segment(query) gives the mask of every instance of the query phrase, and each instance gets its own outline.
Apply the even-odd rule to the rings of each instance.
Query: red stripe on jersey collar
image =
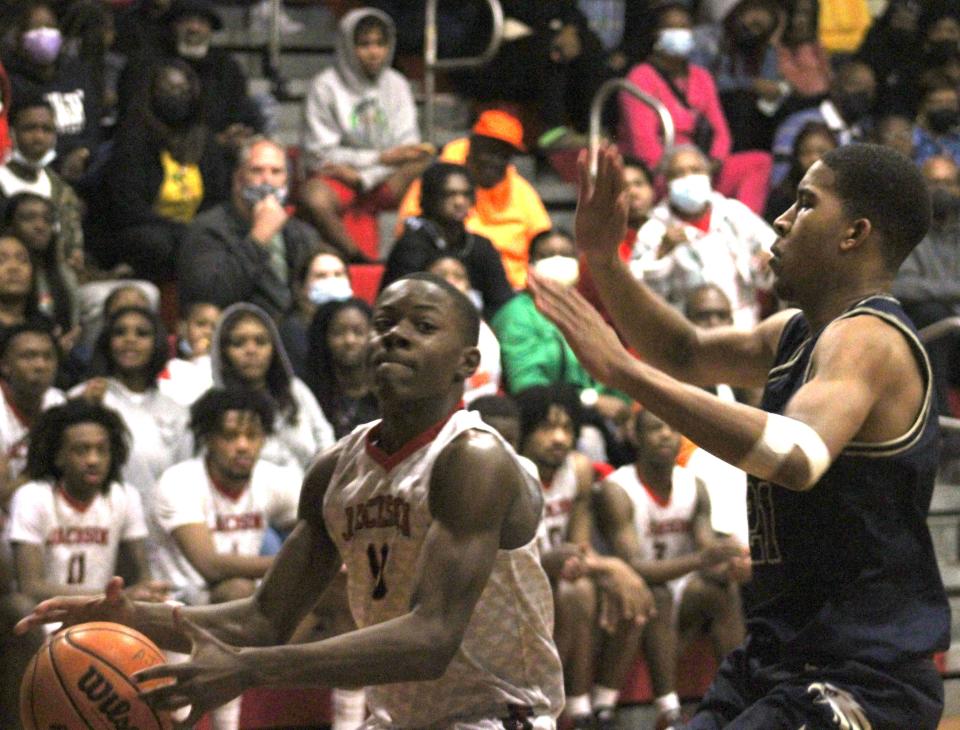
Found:
[[[87,511],[96,499],[97,494],[94,494],[86,503],[74,497],[67,492],[61,481],[56,483],[54,488],[56,493],[58,493],[71,508],[78,512],[83,513]]]
[[[208,461],[204,459],[204,467],[209,481],[216,491],[232,501],[237,502],[247,490],[249,486],[249,479],[240,490],[235,492],[229,489],[223,484],[215,478],[210,469]]]
[[[671,499],[673,493],[665,498],[650,488],[644,481],[639,469],[635,464],[635,469],[638,480],[653,501],[659,506],[663,508],[669,506]]]
[[[398,450],[389,454],[379,447],[378,442],[382,425],[382,421],[375,426],[368,432],[365,442],[366,453],[386,471],[389,472],[407,458],[434,439],[457,411],[465,407],[464,401],[460,401],[448,414],[435,424],[402,445]]]

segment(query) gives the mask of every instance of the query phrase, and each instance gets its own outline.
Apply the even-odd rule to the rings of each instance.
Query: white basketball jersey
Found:
[[[538,535],[541,552],[559,548],[567,539],[569,523],[573,504],[577,496],[578,486],[573,454],[571,451],[554,475],[553,479],[549,485],[541,485],[544,498],[544,512]]]
[[[139,494],[132,486],[113,482],[106,494],[98,494],[87,504],[79,503],[58,487],[46,481],[27,482],[15,492],[12,501],[8,540],[44,546],[44,578],[51,582],[88,588],[93,592],[100,592],[115,573],[119,542],[146,538],[147,532]]]
[[[154,490],[148,507],[150,516],[152,559],[159,577],[170,581],[184,599],[189,599],[206,586],[206,582],[181,551],[171,533],[178,527],[189,524],[205,524],[209,529],[217,552],[244,555],[259,555],[267,525],[289,525],[295,521],[301,483],[301,472],[295,468],[281,467],[259,460],[255,464],[249,485],[241,493],[234,495],[221,490],[210,478],[203,458],[199,457],[172,466],[164,472]]]
[[[696,508],[697,498],[696,477],[691,471],[679,466],[674,467],[672,475],[672,490],[669,500],[665,502],[642,483],[633,463],[615,470],[608,478],[623,488],[633,504],[634,523],[644,559],[663,559],[679,557],[696,551],[692,523]]]
[[[12,479],[19,477],[26,464],[28,446],[29,426],[22,415],[15,407],[9,399],[4,388],[0,402],[0,447],[8,461],[8,476]],[[49,388],[44,395],[42,406],[44,411],[54,406],[59,405],[65,402],[64,394],[56,388]]]
[[[367,701],[378,725],[399,728],[449,728],[458,720],[506,717],[508,703],[529,706],[539,715],[558,716],[563,704],[562,670],[552,638],[553,606],[550,585],[541,567],[535,539],[523,547],[498,552],[491,575],[479,599],[459,649],[440,680],[398,683],[367,688]],[[348,570],[348,595],[353,616],[361,629],[409,613],[419,557],[432,519],[428,504],[431,471],[436,458],[451,441],[466,430],[482,430],[495,436],[515,459],[513,449],[474,412],[459,410],[447,421],[417,438],[389,457],[370,443],[379,422],[363,425],[342,440],[343,449],[324,498],[323,513],[328,532],[336,544]],[[518,470],[533,487],[536,482],[518,462]]]

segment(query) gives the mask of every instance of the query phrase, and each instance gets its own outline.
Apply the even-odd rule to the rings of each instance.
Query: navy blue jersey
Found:
[[[888,665],[931,654],[949,646],[949,609],[926,522],[938,461],[938,429],[929,361],[914,328],[895,299],[876,295],[853,306],[840,317],[877,316],[902,333],[914,352],[924,381],[924,403],[911,428],[901,437],[885,443],[850,443],[810,491],[795,492],[750,475],[748,503],[753,579],[744,589],[748,628],[754,646],[765,646],[779,657],[855,659],[867,663]],[[792,396],[809,379],[811,355],[821,332],[811,333],[805,317],[800,313],[786,324],[764,392],[762,409],[782,414]]]

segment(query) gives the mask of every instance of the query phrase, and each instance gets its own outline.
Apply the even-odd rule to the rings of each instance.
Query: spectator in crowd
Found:
[[[674,728],[682,724],[676,686],[677,659],[684,649],[705,630],[713,645],[718,662],[743,641],[745,630],[738,585],[749,573],[749,549],[732,538],[717,536],[712,527],[710,500],[705,486],[692,472],[676,465],[681,439],[680,434],[647,410],[639,410],[631,420],[630,431],[637,455],[636,461],[613,472],[601,484],[600,497],[605,533],[616,554],[651,585],[658,610],[643,630],[642,644],[653,687],[657,728]]]
[[[779,5],[775,0],[741,0],[734,4],[720,23],[699,27],[695,33],[697,41],[690,61],[707,69],[713,75],[724,114],[730,130],[733,150],[770,150],[777,119],[791,95],[791,89],[781,73],[774,38],[783,18]]]
[[[521,0],[503,0],[503,12],[517,32],[507,34],[496,56],[480,68],[455,75],[455,84],[467,95],[484,102],[506,101],[535,104],[544,133],[538,139],[538,146],[545,149],[585,145],[590,103],[606,74],[604,48],[575,2],[554,0],[532,3]]]
[[[496,429],[515,451],[520,449],[520,411],[514,399],[504,394],[495,395],[482,396],[472,401],[468,406],[468,410],[477,411],[485,422]],[[524,465],[539,479],[539,473],[534,463],[522,456],[525,461]]]
[[[289,216],[285,209],[288,175],[285,148],[277,142],[259,137],[250,140],[242,149],[232,181],[231,199],[200,214],[191,224],[178,261],[179,292],[182,303],[209,301],[223,308],[240,301],[252,302],[277,318],[289,311],[294,305],[293,276],[321,242],[316,231],[305,222]]]
[[[641,45],[644,27],[649,10],[649,0],[640,0],[632,2],[611,3],[606,0],[578,0],[577,5],[585,17],[589,26],[600,42],[604,51],[607,70],[617,75],[623,74],[631,64],[638,62],[644,53]]]
[[[852,60],[844,63],[837,71],[831,84],[829,96],[816,107],[795,112],[785,119],[777,128],[772,149],[775,161],[770,180],[772,186],[779,184],[788,171],[794,142],[801,129],[810,122],[820,122],[826,124],[835,134],[840,145],[864,140],[871,125],[871,112],[874,107],[876,91],[876,83],[872,69],[863,62]]]
[[[308,382],[323,412],[331,422],[335,438],[341,438],[360,424],[375,420],[379,415],[379,406],[373,392],[371,376],[366,359],[368,342],[371,332],[371,307],[364,301],[355,297],[342,300],[332,300],[319,306],[310,325],[308,336],[308,360],[310,364]]]
[[[536,308],[528,290],[519,293],[498,311],[490,323],[500,344],[504,379],[507,391],[513,395],[534,386],[564,383],[572,384],[585,395],[588,404],[605,417],[614,420],[623,420],[627,414],[627,404],[591,378],[585,371],[557,329]],[[578,264],[574,242],[570,234],[559,228],[539,234],[531,244],[530,257],[532,270],[547,277],[573,284],[577,277]]]
[[[955,83],[941,73],[929,72],[922,81],[921,85],[923,89],[918,112],[913,130],[913,158],[919,165],[934,155],[948,155],[956,162],[960,163],[960,93]]]
[[[797,186],[809,167],[824,154],[837,146],[837,140],[833,131],[825,124],[818,122],[808,122],[799,132],[794,143],[788,172],[781,182],[773,188],[769,193],[763,217],[770,224],[793,203],[796,198]]]
[[[515,290],[525,286],[528,248],[534,236],[550,227],[550,220],[538,193],[531,184],[520,175],[510,161],[515,154],[523,151],[523,127],[517,118],[503,110],[491,109],[480,114],[469,138],[455,140],[444,146],[439,161],[465,165],[476,188],[474,205],[463,222],[467,230],[489,238],[500,254],[508,281]],[[411,185],[398,211],[398,235],[402,234],[405,219],[423,213],[420,206],[421,186],[419,180]]]
[[[64,59],[61,52],[63,39],[56,14],[49,3],[32,1],[21,4],[14,30],[16,41],[15,49],[4,61],[9,74],[13,100],[40,97],[46,98],[54,108],[57,137],[57,171],[69,182],[77,182],[83,174],[91,157],[100,143],[101,94],[88,64],[78,59]]]
[[[214,334],[211,356],[214,382],[217,387],[263,390],[272,398],[275,412],[273,427],[262,452],[263,459],[282,466],[292,465],[304,470],[319,452],[334,442],[333,429],[307,385],[294,374],[273,320],[261,309],[254,304],[238,303],[224,310]]]
[[[306,100],[303,136],[307,176],[302,197],[306,213],[328,241],[350,260],[366,259],[344,226],[341,217],[345,209],[356,208],[373,214],[396,206],[413,180],[423,172],[435,151],[431,144],[421,143],[415,102],[407,78],[391,68],[395,46],[395,30],[393,22],[386,14],[373,8],[358,8],[346,14],[340,21],[335,65],[322,71],[313,79]]]
[[[732,140],[713,77],[708,70],[689,61],[694,45],[691,14],[683,0],[666,0],[656,4],[653,49],[647,60],[631,69],[626,78],[639,88],[663,103],[673,118],[677,144],[693,143],[708,156],[717,174],[717,190],[738,199],[758,213],[763,209],[771,160],[767,151],[732,152]],[[639,158],[652,168],[659,166],[664,152],[658,116],[654,110],[628,94],[620,95],[620,144],[626,153]]]
[[[128,430],[134,437],[130,445],[129,457],[123,467],[124,481],[136,487],[144,498],[166,468],[184,458],[191,448],[186,432],[187,414],[184,408],[159,391],[158,378],[167,361],[168,345],[162,325],[154,312],[140,307],[120,307],[110,315],[97,340],[90,369],[93,377],[70,391],[72,397],[81,397],[92,403],[98,403],[119,413]]]
[[[116,47],[119,52],[128,56],[142,53],[150,57],[160,55],[165,45],[167,32],[166,27],[166,16],[174,0],[141,0],[125,6],[121,5],[114,10],[117,39]]]
[[[46,640],[46,634],[43,628],[38,626],[21,635],[15,634],[12,627],[31,611],[35,603],[17,589],[9,544],[5,539],[0,544],[0,726],[7,728],[20,728],[20,686],[32,659]]]
[[[352,287],[345,261],[335,249],[321,245],[312,256],[306,259],[294,278],[296,296],[294,308],[280,321],[279,328],[282,341],[289,357],[295,374],[307,382],[313,364],[308,358],[308,331],[315,314],[320,306],[332,301],[343,301],[353,297]]]
[[[901,265],[894,284],[893,291],[916,326],[922,328],[943,319],[960,315],[960,182],[957,163],[952,156],[934,155],[923,163],[921,170],[931,196],[933,218],[928,233]],[[950,332],[925,343],[933,370],[940,413],[951,414],[948,393],[950,387],[960,385],[960,336]]]
[[[873,141],[896,150],[909,159],[913,159],[914,153],[913,141],[914,137],[914,123],[910,118],[896,114],[888,114],[879,118],[873,133]]]
[[[663,162],[668,189],[667,198],[654,209],[649,220],[639,231],[631,264],[635,276],[642,279],[676,307],[681,307],[693,286],[706,282],[717,283],[734,304],[734,320],[740,326],[758,322],[757,292],[766,287],[768,251],[777,238],[773,229],[741,202],[726,197],[710,188],[709,161],[699,149],[691,145],[682,145],[673,149]]]
[[[196,445],[203,448],[202,455],[171,466],[161,477],[151,495],[151,533],[155,542],[158,571],[177,587],[176,597],[191,605],[216,604],[249,597],[272,563],[274,557],[261,555],[261,546],[269,526],[285,531],[295,525],[302,474],[299,469],[280,467],[260,458],[264,444],[271,432],[274,419],[270,398],[262,391],[213,389],[199,399],[191,409],[191,427]],[[239,726],[240,698],[211,712],[212,727],[224,730],[236,730]]]
[[[223,29],[223,23],[213,2],[209,0],[173,0],[163,17],[164,27],[161,49],[147,45],[132,52],[118,83],[119,124],[133,111],[140,93],[139,89],[150,76],[149,69],[154,64],[177,57],[189,64],[199,77],[201,93],[200,107],[201,117],[220,142],[229,146],[238,146],[244,142],[256,131],[262,131],[263,121],[255,105],[247,96],[247,80],[241,67],[228,50],[211,46],[213,31]]]
[[[832,75],[830,60],[819,39],[818,26],[818,0],[793,0],[785,6],[786,19],[778,50],[779,67],[785,79],[790,85],[796,98],[804,103],[815,102],[828,92]]]
[[[467,169],[462,165],[437,161],[425,171],[420,182],[420,215],[405,219],[403,234],[395,243],[389,255],[380,285],[380,291],[406,274],[426,270],[439,258],[453,256],[462,262],[466,268],[472,285],[481,298],[483,316],[490,319],[514,293],[506,277],[501,257],[488,238],[467,229],[465,224],[475,204],[475,190]]]
[[[121,558],[135,567],[136,581],[125,591],[132,600],[161,601],[167,597],[167,583],[152,579],[146,551],[147,528],[140,496],[133,486],[120,480],[127,454],[129,435],[119,415],[107,408],[77,399],[42,412],[32,430],[26,472],[31,480],[18,489],[12,500],[9,538],[14,551],[17,582],[23,592],[36,602],[59,595],[83,595],[97,592],[116,572]]]
[[[54,110],[50,102],[40,96],[17,101],[10,115],[14,145],[10,156],[0,168],[0,205],[19,192],[30,192],[51,199],[56,213],[58,254],[77,275],[84,270],[84,243],[81,202],[73,188],[52,168],[51,163],[54,158],[57,139]]]
[[[610,609],[622,602],[641,602],[651,599],[646,585],[628,565],[616,558],[600,556],[590,548],[593,529],[591,498],[595,477],[590,459],[574,450],[581,412],[577,391],[569,386],[537,386],[516,394],[520,415],[519,451],[536,465],[544,496],[544,513],[538,533],[542,563],[552,583],[556,613],[554,634],[564,671],[566,698],[565,714],[575,728],[616,728],[613,714],[623,681],[612,681],[613,676],[631,663],[641,628],[635,623],[619,621],[597,609],[605,602]],[[606,632],[601,658],[595,663],[600,628]]]
[[[893,0],[887,4],[882,14],[875,18],[856,54],[857,58],[868,64],[873,71],[877,82],[877,94],[878,108],[913,117],[914,109],[906,100],[904,92],[908,76],[913,74],[916,65],[915,58],[923,42],[921,30],[922,4],[916,0]]]
[[[205,392],[213,386],[213,381],[210,351],[215,328],[221,314],[220,308],[210,302],[195,302],[187,307],[180,322],[176,346],[176,356],[168,360],[159,380],[160,391],[184,407],[189,407]]]
[[[202,93],[199,79],[190,65],[178,58],[156,62],[150,69],[145,82],[139,89],[138,103],[132,107],[118,132],[112,154],[102,173],[102,188],[91,204],[91,240],[91,246],[104,266],[112,266],[119,262],[130,264],[137,276],[157,282],[169,281],[173,276],[180,251],[195,215],[229,200],[229,168],[224,152],[205,123],[200,105]]]
[[[733,536],[743,545],[749,545],[749,532],[746,509],[747,476],[744,471],[716,457],[706,450],[696,447],[687,456],[685,466],[705,485],[711,504],[711,521],[715,531]],[[733,326],[732,306],[729,300],[720,288],[711,284],[704,284],[691,291],[686,302],[685,315],[695,326],[705,329]],[[724,383],[719,383],[706,388],[724,400],[730,402],[736,401],[759,405],[761,394],[753,390],[739,388],[735,389]]]
[[[30,192],[20,192],[8,200],[2,216],[3,230],[15,236],[27,246],[35,275],[39,310],[54,322],[58,335],[60,346],[64,353],[69,353],[80,334],[77,280],[73,271],[66,265],[58,245],[56,210],[50,199]]]
[[[41,412],[65,401],[62,392],[53,387],[58,361],[57,345],[50,330],[29,325],[10,328],[0,343],[0,391],[3,399],[0,408],[0,512],[7,512],[12,492],[26,480],[22,475],[26,462],[29,432]]]
[[[93,349],[106,321],[119,309],[127,307],[136,307],[157,311],[159,300],[159,291],[154,284],[141,280],[112,279],[83,285],[80,290],[81,324],[82,331],[80,344],[75,348],[74,353],[81,362],[88,364],[92,356]]]
[[[11,235],[0,235],[0,338],[10,328],[17,325],[28,324],[53,330],[54,322],[40,311],[36,285],[36,277],[29,251],[21,240]]]
[[[637,158],[625,157],[623,163],[624,186],[627,193],[628,215],[628,229],[619,251],[621,259],[625,261],[630,260],[638,231],[648,219],[656,201],[656,194],[653,175],[645,163]],[[585,258],[581,256],[579,262],[579,278],[576,289],[609,321],[608,314],[603,306],[586,263]]]
[[[465,380],[463,401],[468,404],[476,398],[497,393],[501,382],[501,350],[495,334],[485,319],[481,318],[477,346],[480,353],[480,361],[475,371]],[[479,308],[476,293],[465,265],[460,259],[448,256],[435,260],[426,270],[441,277],[468,297]]]

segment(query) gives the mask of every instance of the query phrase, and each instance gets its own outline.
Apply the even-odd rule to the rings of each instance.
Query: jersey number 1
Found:
[[[379,556],[375,544],[369,543],[367,550],[368,560],[372,576],[375,582],[374,588],[372,594],[373,600],[380,600],[386,596],[387,588],[385,581],[385,569],[389,554],[389,546],[385,544],[380,545]]]

